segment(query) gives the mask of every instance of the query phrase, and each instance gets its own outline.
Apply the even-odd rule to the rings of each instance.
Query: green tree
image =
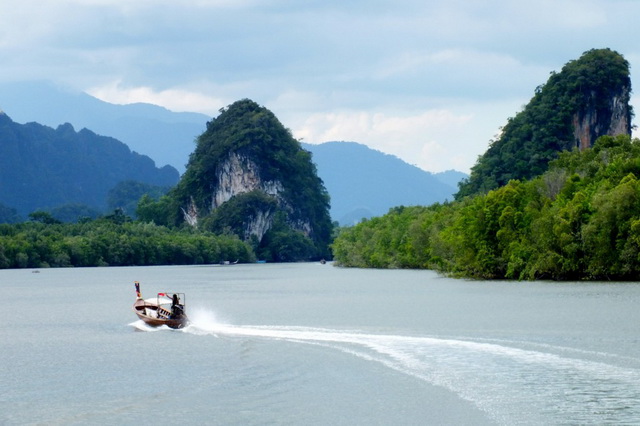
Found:
[[[640,218],[640,184],[634,174],[630,174],[621,180],[618,185],[611,189],[602,189],[597,192],[592,199],[592,206],[594,213],[588,224],[584,226],[583,235],[586,252],[588,253],[587,270],[593,277],[625,277],[632,278],[640,271],[639,248],[637,241],[634,237],[634,225]]]
[[[29,214],[29,217],[31,221],[47,224],[55,224],[62,223],[61,221],[53,217],[51,213],[44,211],[36,211]]]
[[[120,208],[127,214],[135,218],[138,204],[141,198],[145,195],[153,200],[157,200],[168,192],[170,188],[153,185],[146,183],[130,180],[126,180],[119,183],[107,193],[107,205],[109,209],[114,210]]]
[[[176,208],[174,200],[170,197],[165,195],[161,197],[156,201],[148,194],[144,194],[141,198],[136,209],[136,215],[142,222],[152,222],[157,225],[166,226],[173,226],[177,221],[176,216],[178,212]]]

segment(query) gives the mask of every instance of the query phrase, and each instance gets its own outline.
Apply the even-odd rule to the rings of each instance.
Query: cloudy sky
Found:
[[[357,141],[433,172],[454,169],[467,172],[502,126],[528,102],[537,86],[545,82],[551,71],[559,71],[564,64],[592,48],[609,47],[624,55],[632,66],[632,84],[640,84],[640,0],[352,0],[3,0],[0,6],[0,81],[47,80],[86,92],[112,103],[150,102],[175,111],[197,111],[216,117],[219,109],[239,99],[250,98],[274,112],[295,137],[309,143],[337,140]],[[635,95],[632,104],[640,111]]]

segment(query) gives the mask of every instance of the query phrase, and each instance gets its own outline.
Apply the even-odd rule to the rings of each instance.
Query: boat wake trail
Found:
[[[141,320],[137,320],[137,321],[130,323],[129,326],[133,327],[136,331],[149,332],[155,332],[165,330],[171,330],[170,328],[165,326],[159,327],[153,327],[147,324],[143,321]]]
[[[241,326],[218,323],[212,314],[195,315],[192,324],[181,331],[191,334],[238,338],[259,338],[320,345],[370,361],[376,362],[396,371],[446,389],[471,402],[502,424],[540,424],[549,423],[594,424],[611,423],[640,424],[640,370],[636,367],[623,366],[615,355],[524,342],[378,334],[355,331],[291,326]]]

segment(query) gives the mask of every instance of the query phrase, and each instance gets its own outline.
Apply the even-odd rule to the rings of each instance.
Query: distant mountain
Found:
[[[462,172],[454,170],[450,170],[442,172],[432,174],[439,180],[447,185],[457,189],[460,182],[464,179],[468,178],[469,176]]]
[[[118,105],[105,102],[82,92],[73,92],[46,82],[32,81],[0,84],[0,108],[9,114],[17,123],[37,122],[54,128],[62,123],[71,123],[76,129],[86,128],[98,134],[113,137],[126,144],[132,150],[150,157],[159,167],[168,164],[176,168],[180,173],[184,172],[189,155],[195,148],[195,139],[206,129],[206,123],[211,117],[203,114],[184,112],[173,112],[159,106],[140,103],[124,105]]]
[[[35,121],[55,128],[61,123],[70,123],[76,128],[87,128],[97,133],[114,137],[123,142],[134,151],[149,156],[159,165],[169,164],[183,174],[190,155],[195,149],[195,140],[204,132],[211,117],[196,113],[177,113],[158,106],[146,104],[116,105],[101,101],[85,93],[71,92],[47,82],[0,83],[0,107],[9,113],[16,122],[22,123]],[[331,198],[331,217],[343,224],[352,224],[364,218],[385,214],[389,209],[398,205],[426,205],[452,198],[452,194],[457,192],[457,182],[468,176],[460,172],[450,171],[434,174],[424,171],[397,158],[352,142],[328,142],[320,145],[302,144],[305,148],[313,153],[313,161],[317,164],[319,177],[323,180]]]
[[[312,153],[312,158],[331,197],[331,217],[343,225],[352,225],[362,219],[386,214],[390,208],[398,206],[427,205],[453,199],[453,194],[457,192],[457,182],[467,176],[462,173],[454,171],[445,172],[435,175],[405,162],[394,156],[383,153],[354,142],[327,142],[319,145],[303,143],[303,147]]]
[[[178,171],[169,165],[158,169],[150,158],[131,151],[124,143],[112,138],[98,135],[86,129],[76,132],[71,124],[63,124],[54,129],[37,123],[19,124],[15,122],[4,113],[0,113],[0,204],[17,210],[19,214],[25,216],[35,210],[43,210],[69,204],[83,204],[103,211],[107,206],[107,193],[121,181],[132,180],[158,186],[174,186],[179,178]]]

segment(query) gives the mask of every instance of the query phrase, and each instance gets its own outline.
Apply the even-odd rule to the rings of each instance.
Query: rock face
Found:
[[[245,156],[240,155],[232,151],[226,160],[221,163],[218,169],[217,180],[212,196],[212,203],[211,208],[215,209],[235,196],[241,194],[256,190],[260,190],[266,194],[279,198],[279,194],[285,191],[280,181],[264,181],[260,178],[258,165],[253,161]]]
[[[196,150],[192,154],[186,171],[173,193],[184,222],[217,233],[232,233],[256,246],[259,256],[278,261],[301,260],[328,257],[332,226],[329,214],[329,197],[310,155],[271,112],[252,101],[246,99],[237,102],[222,110],[220,115],[207,123],[207,130],[198,138]]]
[[[627,85],[620,87],[618,93],[612,93],[607,100],[606,107],[602,108],[596,108],[596,93],[592,91],[590,99],[589,107],[581,110],[574,114],[572,122],[576,144],[579,149],[582,150],[592,147],[597,138],[604,135],[614,136],[622,134],[631,135],[631,111],[629,105],[630,94],[631,88]]]
[[[280,207],[288,211],[293,210],[282,195],[284,188],[282,183],[277,180],[262,180],[259,167],[256,162],[246,156],[231,151],[227,158],[218,165],[215,181],[211,183],[212,190],[210,199],[211,203],[209,211],[213,211],[220,207],[227,202],[240,195],[258,191],[273,198]],[[260,240],[272,226],[274,215],[273,209],[266,208],[261,210],[254,211],[244,218],[244,231],[242,236],[247,241],[253,234]],[[189,203],[181,209],[185,222],[197,228],[200,217],[199,210],[192,196]],[[308,221],[298,221],[290,224],[297,230],[303,232],[306,236],[310,236],[311,226]]]
[[[291,210],[283,196],[284,188],[281,182],[272,180],[268,181],[261,180],[260,170],[257,164],[246,156],[230,152],[227,159],[218,165],[217,182],[213,188],[211,210],[214,210],[239,195],[255,191],[259,191],[276,199],[278,204],[286,209]],[[274,211],[264,208],[245,218],[245,227],[243,236],[245,240],[254,235],[260,240],[272,226]],[[303,226],[293,226],[304,233],[309,236],[311,228],[307,221]]]
[[[274,214],[272,210],[261,210],[256,212],[256,214],[249,217],[247,219],[243,237],[244,240],[248,240],[254,235],[260,241],[271,227],[272,227]]]

